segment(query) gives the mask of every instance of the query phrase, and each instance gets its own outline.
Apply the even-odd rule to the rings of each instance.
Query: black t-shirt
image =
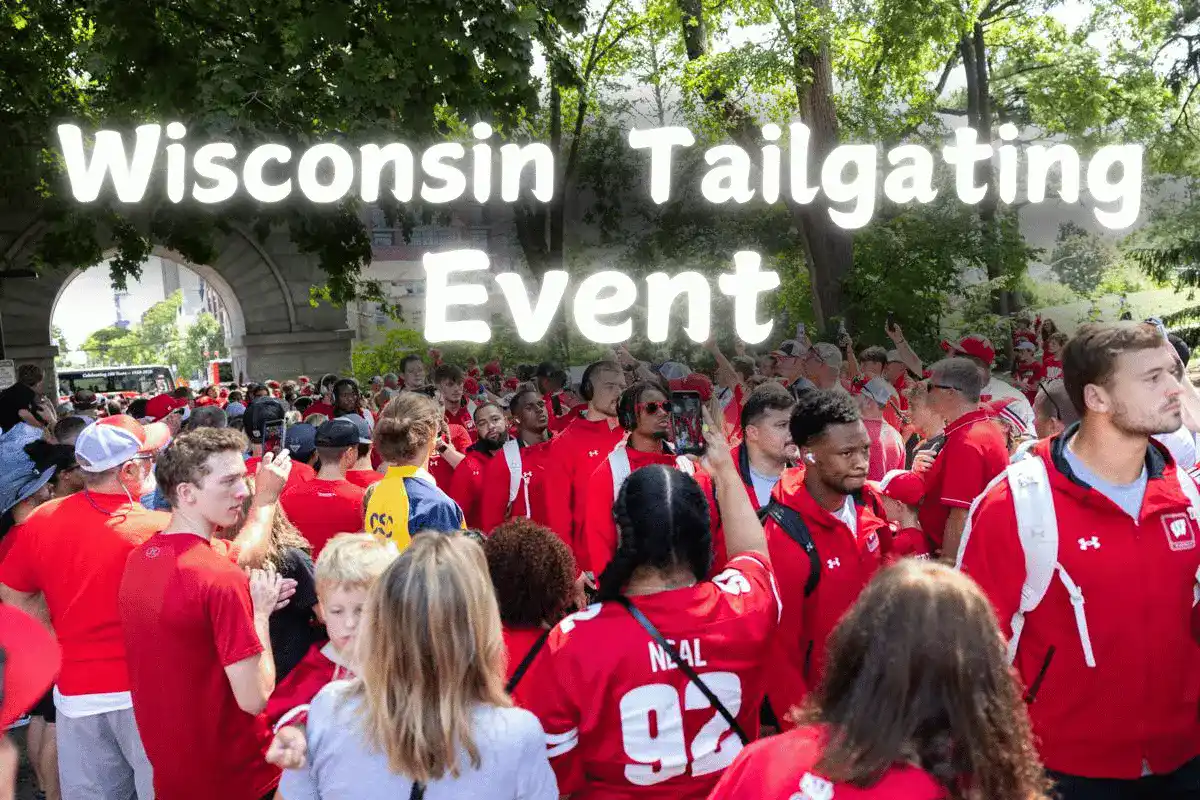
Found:
[[[38,394],[29,386],[22,383],[17,383],[0,392],[0,429],[6,432],[21,421],[19,413],[22,410],[27,410],[40,420],[37,407]]]
[[[297,583],[296,592],[287,606],[271,615],[269,630],[276,671],[277,685],[301,660],[318,638],[314,608],[317,603],[314,563],[309,555],[295,548],[284,548],[279,569],[280,577],[296,579]]]

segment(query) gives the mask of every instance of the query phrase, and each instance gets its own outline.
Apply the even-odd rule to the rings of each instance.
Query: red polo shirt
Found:
[[[940,549],[943,540],[946,523],[952,508],[968,509],[973,501],[986,487],[991,480],[1008,466],[1009,457],[1004,434],[988,412],[981,409],[966,414],[948,425],[944,431],[945,443],[930,469],[924,476],[926,491],[919,513],[921,528],[932,542]]]
[[[314,562],[324,545],[337,534],[363,531],[364,512],[363,503],[364,489],[345,480],[326,480],[315,478],[284,491],[280,499],[280,504],[292,523],[312,546]]]

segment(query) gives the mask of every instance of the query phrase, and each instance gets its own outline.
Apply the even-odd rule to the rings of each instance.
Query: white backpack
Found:
[[[623,484],[632,472],[626,446],[622,445],[616,448],[608,457],[609,464],[612,472],[613,484],[613,497],[615,501]],[[675,462],[675,468],[687,475],[694,475],[695,471],[693,462],[685,456],[677,456]]]
[[[530,514],[529,495],[529,481],[524,479],[522,457],[520,451],[520,442],[514,438],[510,438],[503,446],[502,451],[510,473],[508,501],[506,517],[511,510],[511,508],[523,484],[526,513]]]
[[[1012,636],[1008,644],[1007,655],[1009,663],[1014,662],[1026,615],[1037,607],[1045,596],[1056,572],[1069,594],[1087,667],[1096,667],[1085,613],[1083,592],[1058,561],[1059,532],[1054,502],[1049,479],[1043,458],[1033,453],[1012,464],[992,481],[971,505],[957,555],[957,567],[961,570],[963,557],[971,532],[972,520],[979,502],[1001,481],[1008,480],[1013,502],[1018,534],[1024,553],[1026,573],[1019,606],[1011,621]],[[1191,477],[1181,470],[1175,470],[1180,487],[1190,503],[1189,516],[1200,526],[1200,492]],[[1193,606],[1200,602],[1200,569],[1193,595]]]

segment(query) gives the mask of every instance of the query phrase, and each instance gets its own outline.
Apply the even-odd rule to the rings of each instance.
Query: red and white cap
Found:
[[[146,417],[153,422],[158,422],[182,407],[185,421],[189,417],[188,401],[183,398],[176,398],[166,394],[160,394],[150,398],[146,405]]]
[[[906,470],[891,470],[874,486],[880,494],[910,506],[919,506],[923,499],[925,491],[924,479],[919,474]]]
[[[75,446],[75,455],[80,466],[85,472],[98,473],[113,469],[139,456],[153,454],[170,443],[170,431],[164,423],[154,423],[144,426],[128,415],[116,415],[101,419],[84,429],[78,436]]]
[[[989,366],[993,364],[995,357],[995,349],[990,341],[984,336],[977,334],[971,334],[961,338],[956,342],[942,341],[941,346],[945,351],[956,355],[965,355],[977,358],[983,361]]]
[[[0,693],[0,732],[5,730],[29,710],[49,689],[59,671],[61,664],[61,650],[53,634],[37,620],[10,605],[0,605],[0,648],[5,656]]]

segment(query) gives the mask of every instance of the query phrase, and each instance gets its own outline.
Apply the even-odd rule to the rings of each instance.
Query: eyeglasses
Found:
[[[951,391],[960,391],[959,387],[949,385],[945,384],[935,383],[930,382],[929,387],[932,389],[941,389]]]
[[[643,412],[651,414],[656,414],[661,411],[665,413],[668,411],[668,404],[656,401],[644,403],[639,403],[634,406],[638,414]]]
[[[1050,382],[1045,380],[1038,383],[1038,390],[1044,394],[1053,406],[1055,414],[1055,418],[1060,420],[1063,419],[1062,412],[1057,401],[1049,389]]]

